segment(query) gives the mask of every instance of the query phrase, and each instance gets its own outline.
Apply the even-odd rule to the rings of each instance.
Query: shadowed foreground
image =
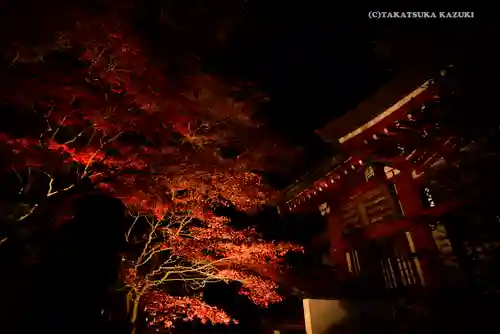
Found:
[[[75,204],[75,214],[73,220],[53,234],[50,241],[43,241],[47,248],[39,264],[30,277],[20,277],[15,298],[11,298],[15,305],[11,305],[16,314],[9,318],[11,333],[38,332],[52,333],[85,332],[89,333],[105,331],[104,325],[110,326],[102,323],[101,310],[105,305],[108,292],[118,279],[119,253],[123,246],[121,227],[124,223],[125,211],[121,202],[101,195],[94,195],[78,199]]]

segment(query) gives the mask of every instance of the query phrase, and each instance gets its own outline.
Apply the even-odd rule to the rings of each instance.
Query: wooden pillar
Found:
[[[338,216],[334,213],[329,216],[328,221],[328,231],[330,238],[330,254],[332,261],[338,266],[338,271],[339,279],[343,280],[349,278],[349,271],[348,264],[346,258],[346,254],[349,250],[349,246],[342,232],[342,227],[341,222]]]
[[[422,204],[418,186],[413,178],[410,170],[404,169],[399,174],[394,177],[394,181],[395,189],[402,210],[405,217],[411,217],[420,214],[423,209],[423,205]]]
[[[420,220],[418,217],[424,209],[417,182],[413,178],[410,170],[404,170],[393,179],[396,187],[396,191],[403,213],[405,219],[410,222],[410,231],[406,235],[410,249],[415,255],[414,260],[418,273],[423,284],[427,286],[433,286],[436,282],[434,275],[436,274],[434,258],[437,252],[437,248],[432,235],[432,231],[428,224],[424,220]]]
[[[407,233],[407,237],[409,241],[410,249],[416,256],[414,260],[423,284],[432,287],[438,284],[439,277],[435,277],[438,274],[435,261],[437,250],[436,245],[432,236],[432,232],[429,226],[423,223],[413,222],[411,229]]]

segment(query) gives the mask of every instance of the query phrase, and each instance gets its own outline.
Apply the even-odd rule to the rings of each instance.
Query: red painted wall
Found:
[[[348,269],[345,255],[349,250],[349,245],[346,241],[342,233],[342,229],[341,222],[337,214],[333,212],[328,218],[328,233],[330,237],[330,255],[333,263],[335,263],[338,267],[338,274],[340,280],[348,278]]]

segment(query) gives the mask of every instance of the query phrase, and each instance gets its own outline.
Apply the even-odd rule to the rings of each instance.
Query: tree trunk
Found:
[[[131,311],[132,296],[132,292],[128,292],[126,296],[126,315],[129,316]]]
[[[130,292],[127,294],[127,299],[126,303],[127,313],[129,317],[129,321],[132,327],[131,334],[136,334],[137,332],[137,320],[139,308],[140,300],[145,291],[147,287],[148,286],[146,286],[141,289],[141,291],[136,294],[134,294]]]
[[[139,299],[133,301],[133,303],[132,312],[130,316],[130,322],[132,325],[132,329],[131,334],[136,334],[137,330],[137,322],[136,324],[137,319],[139,304]]]

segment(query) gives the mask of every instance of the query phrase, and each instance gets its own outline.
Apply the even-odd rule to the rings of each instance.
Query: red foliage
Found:
[[[198,318],[202,323],[210,322],[214,324],[223,323],[221,324],[238,323],[236,320],[233,320],[222,310],[204,303],[201,299],[197,298],[181,297],[174,297],[161,292],[153,292],[144,297],[148,302],[146,309],[150,313],[153,318],[150,324],[161,323],[166,327],[172,327],[175,320],[182,319],[185,321],[190,321]]]
[[[263,279],[258,276],[244,273],[244,272],[232,270],[222,270],[219,274],[223,277],[232,280],[242,282],[242,289],[240,290],[240,294],[248,296],[255,304],[267,307],[271,303],[281,302],[282,298],[276,291],[277,285],[272,281]]]
[[[198,299],[173,297],[159,291],[160,284],[140,271],[141,263],[165,252],[178,261],[185,258],[191,262],[190,270],[214,280],[237,281],[242,283],[242,292],[259,305],[280,301],[273,281],[247,273],[260,264],[273,264],[288,251],[301,249],[291,245],[270,243],[260,240],[254,230],[235,230],[227,225],[228,220],[216,216],[212,211],[215,204],[233,204],[238,210],[248,211],[266,203],[274,194],[254,171],[277,171],[298,157],[298,151],[285,146],[254,120],[252,113],[263,98],[257,94],[241,102],[233,96],[242,87],[230,87],[214,76],[190,73],[179,82],[169,78],[163,66],[151,59],[126,21],[118,21],[119,13],[90,18],[82,16],[60,35],[54,46],[39,49],[51,52],[64,40],[64,52],[84,49],[79,56],[80,67],[72,68],[70,72],[47,59],[30,68],[30,78],[16,72],[16,66],[22,69],[22,56],[13,65],[9,88],[1,90],[2,99],[18,107],[33,125],[34,132],[21,137],[0,132],[0,141],[13,152],[13,168],[37,167],[50,177],[51,192],[58,192],[71,188],[73,183],[87,178],[103,191],[122,200],[133,214],[154,215],[155,227],[151,234],[141,239],[146,245],[140,257],[128,259],[134,264],[124,272],[125,281],[149,311],[156,314],[156,320],[171,326],[181,313],[184,319],[196,318],[217,323],[229,323],[229,317],[222,311],[204,304]],[[184,231],[169,223],[180,214],[189,218]],[[226,147],[236,147],[241,151],[235,158],[227,158],[221,152]],[[162,265],[153,270],[154,275],[169,271]],[[52,189],[56,177],[67,183]],[[204,221],[204,226],[190,224],[194,218]],[[177,263],[174,270],[184,270]],[[79,17],[75,11],[68,17]],[[77,174],[66,178],[67,173]]]

